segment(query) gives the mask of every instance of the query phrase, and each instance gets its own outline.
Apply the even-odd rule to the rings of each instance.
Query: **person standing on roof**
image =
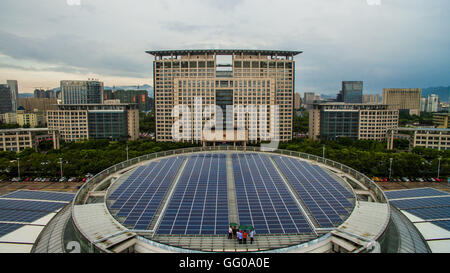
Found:
[[[228,237],[228,239],[232,239],[233,233],[233,231],[232,226],[229,226]]]
[[[247,233],[244,229],[243,236],[243,244],[246,244],[247,240],[248,233],[247,235]]]
[[[241,230],[240,229],[237,233],[237,237],[238,237],[239,244],[242,244],[243,234]]]
[[[252,244],[253,243],[255,231],[253,230],[251,230],[249,236],[250,234],[250,244]]]

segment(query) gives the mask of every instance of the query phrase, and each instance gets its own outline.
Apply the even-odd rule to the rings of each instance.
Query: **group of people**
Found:
[[[238,229],[234,226],[230,226],[229,229],[228,235],[228,239],[233,239],[233,238],[237,239],[239,244],[247,244],[247,239],[249,236],[250,240],[250,244],[253,244],[255,231],[253,230],[247,231],[249,230],[242,230]]]

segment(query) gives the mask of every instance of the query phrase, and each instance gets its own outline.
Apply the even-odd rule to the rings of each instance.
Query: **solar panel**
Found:
[[[438,197],[420,198],[411,199],[393,200],[389,203],[401,210],[406,209],[423,208],[436,207],[445,206],[449,206],[450,204],[450,196],[445,196],[441,197]]]
[[[312,166],[306,162],[301,161],[289,157],[273,156],[273,158],[288,181],[300,197],[319,225],[323,228],[328,228],[333,227],[343,222],[344,217],[348,216],[353,205],[348,199],[353,197],[353,194],[344,187],[318,166]]]
[[[428,208],[410,209],[406,210],[407,212],[412,214],[425,220],[432,220],[450,218],[450,206],[445,206],[447,207],[436,207]]]
[[[63,207],[67,205],[67,203],[56,202],[34,201],[23,200],[5,199],[0,199],[0,209],[7,209],[26,210],[35,211],[54,212]]]
[[[42,200],[58,201],[62,201],[71,202],[75,195],[76,194],[70,193],[52,192],[40,191],[20,190],[1,196],[1,198],[10,198],[21,199]]]
[[[162,200],[166,194],[168,189],[172,183],[184,159],[182,156],[163,159],[158,162],[152,162],[146,166],[140,167],[120,186],[107,198],[115,201],[110,208],[117,211],[116,216],[124,218],[123,224],[134,229],[147,230],[155,214],[159,207]]]
[[[433,188],[421,188],[419,189],[398,190],[394,191],[386,191],[385,194],[387,198],[391,200],[396,199],[406,198],[419,197],[440,196],[448,195],[450,194]]]
[[[450,220],[445,220],[441,221],[431,221],[431,223],[436,225],[447,230],[448,231],[450,231]]]
[[[157,232],[160,234],[187,234],[191,235],[204,234],[225,234],[228,230],[229,221],[228,216],[228,198],[227,187],[226,156],[223,154],[197,154],[189,158],[179,180]]]
[[[47,215],[48,215],[49,212],[43,211],[38,211],[16,210],[8,210],[0,209],[0,221],[13,222],[30,223],[35,221]]]
[[[269,157],[265,155],[257,154],[233,154],[232,159],[236,193],[238,215],[240,224],[253,226],[258,234],[265,234],[308,233],[312,232],[311,227],[292,196],[289,192],[287,187],[277,172]]]
[[[19,224],[14,224],[4,223],[0,223],[0,237],[5,235],[16,230],[25,225]]]

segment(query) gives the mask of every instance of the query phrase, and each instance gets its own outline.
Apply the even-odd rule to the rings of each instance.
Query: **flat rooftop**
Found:
[[[241,49],[188,49],[184,50],[166,50],[146,51],[146,53],[156,56],[186,55],[190,54],[194,55],[207,54],[225,55],[240,54],[244,54],[257,55],[255,54],[267,55],[294,56],[303,53],[303,51],[298,51],[276,50],[263,50]]]

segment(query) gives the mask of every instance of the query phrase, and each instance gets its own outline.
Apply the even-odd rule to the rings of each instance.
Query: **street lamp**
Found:
[[[61,179],[63,178],[63,171],[62,162],[63,164],[62,158],[59,158],[60,162],[59,161],[60,165]]]
[[[391,180],[392,166],[393,158],[390,158],[390,162],[389,175],[389,182]]]
[[[18,166],[18,178],[20,182],[20,158],[17,158]]]
[[[441,155],[438,159],[438,166],[437,177],[439,180],[440,172],[440,162],[442,158]]]
[[[325,160],[325,145],[323,145],[323,157]]]
[[[129,159],[128,150],[128,146],[127,144],[126,148],[127,162]]]

